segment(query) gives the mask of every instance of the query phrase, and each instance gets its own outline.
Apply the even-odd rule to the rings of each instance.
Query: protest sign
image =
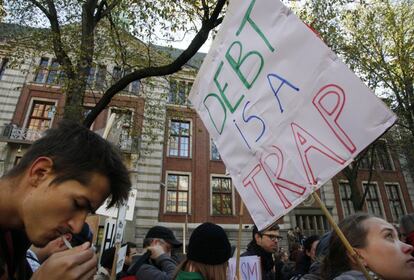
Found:
[[[230,4],[221,28],[199,72],[190,94],[189,99],[199,114],[213,139],[240,195],[259,229],[269,226],[300,203],[352,161],[357,154],[387,130],[397,118],[316,35],[283,4],[276,0],[247,1],[233,0]]]
[[[134,217],[133,217],[136,199],[137,195],[137,191],[136,189],[132,189],[129,194],[126,211],[126,220],[131,221],[132,221]],[[96,210],[96,214],[114,218],[117,218],[118,209],[119,208],[114,206],[108,209],[106,209],[106,208],[110,201],[110,197],[105,200],[105,202]]]
[[[125,260],[127,249],[127,245],[124,245],[119,249],[118,254],[116,266],[116,274],[120,273],[122,270]]]
[[[256,256],[246,256],[244,257],[240,257],[240,267],[239,265],[241,279],[238,280],[260,280],[262,279],[261,270],[260,257]],[[237,279],[236,276],[236,258],[230,258],[229,261],[228,280],[232,280]]]

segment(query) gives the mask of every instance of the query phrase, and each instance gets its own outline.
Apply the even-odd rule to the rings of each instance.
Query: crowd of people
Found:
[[[121,156],[111,144],[86,128],[76,124],[63,122],[59,127],[48,131],[44,137],[34,143],[18,164],[0,179],[0,280],[41,279],[88,279],[105,280],[111,277],[116,249],[112,247],[103,251],[98,265],[98,257],[91,243],[92,232],[85,221],[87,215],[95,210],[110,196],[110,207],[127,199],[131,185],[127,169],[122,162]],[[259,256],[261,276],[264,280],[330,279],[340,280],[365,279],[361,266],[371,274],[373,279],[396,280],[414,279],[414,213],[401,217],[399,229],[380,218],[364,213],[357,213],[347,217],[339,223],[339,227],[356,253],[349,253],[335,231],[328,232],[322,236],[311,235],[305,238],[299,227],[287,231],[288,250],[282,250],[280,243],[282,236],[279,226],[275,224],[263,230],[253,227],[251,240],[240,256]],[[128,242],[123,270],[115,276],[119,280],[161,280],[166,279],[193,280],[212,279],[217,280],[228,279],[228,260],[236,254],[222,226],[207,222],[196,227],[191,234],[185,255],[175,253],[182,247],[182,242],[178,240],[171,229],[161,226],[153,226],[147,233],[143,241],[143,254],[137,255],[137,244]]]

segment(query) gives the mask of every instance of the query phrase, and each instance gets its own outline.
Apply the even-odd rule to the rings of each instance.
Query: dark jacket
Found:
[[[136,278],[139,280],[169,280],[173,279],[174,273],[176,269],[177,264],[171,257],[166,254],[163,254],[154,260],[149,259],[148,262],[141,265],[136,274]]]
[[[260,257],[262,269],[261,268],[262,275],[262,279],[265,280],[275,280],[276,278],[275,271],[275,265],[272,254],[267,252],[261,247],[253,240],[248,244],[247,251],[240,255],[243,256],[253,256],[255,255]]]
[[[312,261],[310,257],[303,252],[302,253],[301,255],[300,255],[296,264],[295,271],[295,275],[304,275],[309,273],[309,271]]]
[[[26,260],[26,252],[30,246],[30,243],[24,231],[18,230],[0,230],[0,279],[4,279],[15,280],[13,279],[21,280],[30,279],[32,273],[29,265]]]

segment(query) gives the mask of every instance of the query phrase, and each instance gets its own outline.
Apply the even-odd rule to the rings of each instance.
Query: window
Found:
[[[118,139],[113,139],[113,142],[118,144],[120,148],[123,148],[129,146],[128,144],[130,141],[130,135],[132,127],[132,122],[133,120],[132,115],[132,111],[131,111],[127,109],[117,109],[111,108],[111,113],[115,113],[117,115],[116,116],[113,127],[116,135]]]
[[[211,160],[221,160],[221,157],[215,144],[211,138],[210,144],[211,142]]]
[[[392,160],[389,153],[386,142],[382,140],[375,142],[375,146],[374,157],[372,157],[372,149],[362,158],[360,164],[359,168],[364,169],[369,169],[371,166],[371,159],[373,159],[374,163],[373,167],[374,169],[378,168],[381,170],[393,170],[393,165]]]
[[[339,183],[339,189],[340,197],[344,215],[345,217],[354,213],[356,213],[355,212],[351,198],[351,188],[349,184],[350,183],[341,183],[343,182]]]
[[[130,85],[123,89],[128,91],[134,95],[138,95],[139,93],[140,87],[141,85],[140,80],[136,80],[132,82],[131,81]],[[124,72],[121,67],[115,66],[113,70],[113,76],[112,74],[113,79],[113,83],[115,83],[124,76]],[[131,70],[126,70],[125,73],[125,75],[131,73]]]
[[[49,58],[42,57],[40,61],[34,81],[37,83],[43,83],[47,74],[47,69],[49,62]]]
[[[169,148],[168,156],[172,156],[185,157],[190,157],[190,121],[171,120],[170,125]]]
[[[232,196],[233,198],[232,187],[232,182],[230,178],[220,177],[212,177],[211,181],[212,197],[212,215],[233,215],[233,201]]]
[[[302,233],[306,236],[315,235],[320,235],[320,236],[327,232],[330,228],[327,221],[325,216],[323,214],[311,215],[300,215],[296,214],[295,216],[296,220],[296,225],[300,227],[302,229]]]
[[[6,67],[6,66],[8,62],[8,58],[2,58],[0,64],[0,80],[1,80],[4,74]]]
[[[47,76],[46,83],[49,84],[57,84],[58,82],[58,76],[59,64],[55,59],[53,60],[52,61],[52,65],[51,63],[50,69]]]
[[[98,67],[96,75],[96,83],[95,85],[96,89],[103,89],[105,85],[106,81],[106,66],[104,65],[98,65]]]
[[[385,141],[378,141],[375,148],[377,153],[378,161],[379,168],[382,170],[393,170],[392,162],[388,151],[387,146]]]
[[[175,174],[168,174],[167,179],[167,190],[166,207],[166,211],[170,213],[188,213],[189,186],[189,175]]]
[[[89,87],[93,87],[93,82],[95,78],[95,74],[96,70],[94,66],[92,67],[88,67],[88,71],[87,84]]]
[[[36,100],[33,103],[27,126],[28,129],[43,131],[51,127],[51,123],[53,116],[55,112],[55,104],[56,103]]]
[[[182,105],[186,105],[187,103],[187,98],[191,89],[193,83],[191,82],[186,81],[170,80],[170,89],[168,97],[168,103],[171,104]]]
[[[383,215],[379,196],[376,184],[370,184],[369,187],[366,198],[366,202],[368,210],[369,213],[382,217]],[[363,183],[364,191],[369,186],[365,183]]]
[[[401,216],[405,214],[405,213],[399,190],[399,185],[397,184],[385,184],[385,187],[391,211],[393,222],[398,223]]]
[[[371,152],[372,154],[371,148],[360,161],[359,166],[360,169],[369,169],[371,165],[371,158],[372,160]],[[376,160],[374,159],[373,159],[374,161]],[[374,165],[373,167],[375,167]]]
[[[132,82],[131,81],[130,88],[130,92],[134,94],[134,95],[138,95],[139,93],[140,87],[141,85],[140,80],[136,80]]]

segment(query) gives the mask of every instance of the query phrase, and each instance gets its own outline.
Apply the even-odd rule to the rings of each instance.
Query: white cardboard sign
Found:
[[[240,257],[240,273],[241,279],[238,280],[260,280],[262,279],[260,257],[256,256],[246,256],[244,257]],[[229,261],[229,267],[228,280],[232,280],[237,279],[236,276],[236,258],[230,258]]]
[[[118,254],[116,268],[116,274],[120,273],[122,271],[125,260],[127,249],[127,245],[124,245],[119,249]]]
[[[135,218],[133,216],[134,212],[135,204],[137,195],[137,191],[136,189],[132,189],[129,194],[126,211],[126,220],[131,221]],[[108,209],[106,209],[106,207],[109,203],[111,198],[107,198],[103,204],[96,210],[96,214],[114,218],[117,218],[118,208],[119,207],[112,207]]]
[[[199,72],[189,97],[212,137],[239,193],[259,229],[265,228],[299,204],[310,194],[326,182],[352,161],[357,154],[387,130],[397,118],[320,39],[280,1],[274,0],[231,0],[221,28]]]

